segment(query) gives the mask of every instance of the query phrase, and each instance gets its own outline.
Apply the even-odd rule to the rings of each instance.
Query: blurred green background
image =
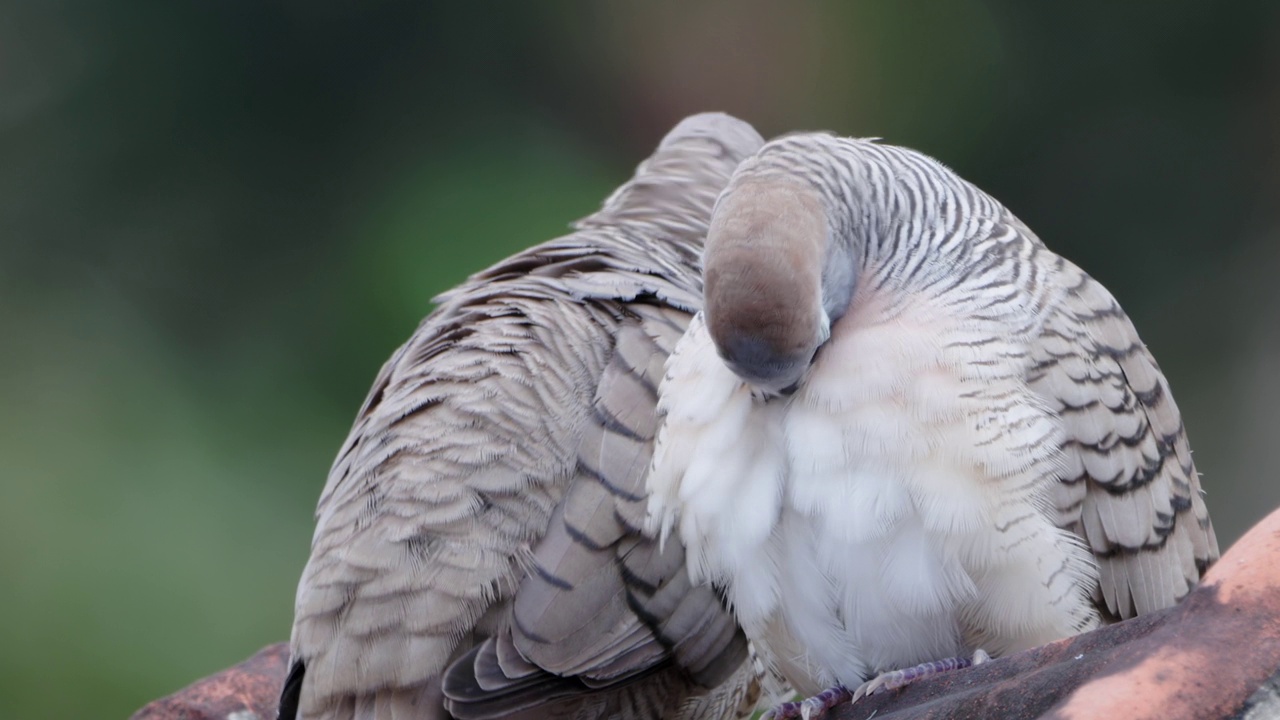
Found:
[[[1223,546],[1280,502],[1280,374],[1280,3],[726,3],[120,2],[0,2],[0,671],[0,717],[117,717],[288,636],[294,587],[310,541],[312,510],[333,456],[379,365],[429,310],[431,296],[509,252],[562,233],[569,221],[591,212],[680,116],[703,109],[727,110],[753,122],[767,136],[799,128],[878,136],[930,152],[1002,200],[1057,249],[1101,279],[1119,297],[1166,370],[1185,414]]]

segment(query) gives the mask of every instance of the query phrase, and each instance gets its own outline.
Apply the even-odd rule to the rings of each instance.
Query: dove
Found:
[[[644,483],[657,427],[657,389],[665,359],[702,303],[700,257],[712,206],[737,165],[764,143],[748,123],[714,112],[683,120],[596,213],[573,224],[573,232],[505,259],[436,299],[438,306],[383,366],[334,463],[318,503],[313,543],[297,592],[289,674],[281,695],[281,719],[522,718],[727,718],[750,713],[759,687],[745,638],[714,587],[692,584],[679,543],[660,544],[644,531]]]
[[[660,388],[661,426],[648,479],[649,528],[683,546],[693,582],[720,587],[763,662],[811,700],[778,707],[776,717],[821,714],[840,701],[928,674],[1015,652],[1175,604],[1220,554],[1183,424],[1166,379],[1112,294],[1078,267],[1055,253],[999,202],[930,157],[910,149],[822,133],[802,133],[776,138],[739,166],[714,209],[704,254],[704,306],[670,356]]]

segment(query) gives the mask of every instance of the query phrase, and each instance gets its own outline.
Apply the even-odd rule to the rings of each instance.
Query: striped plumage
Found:
[[[679,544],[658,545],[641,533],[645,512],[643,484],[656,428],[656,390],[664,360],[701,304],[698,260],[712,205],[737,164],[763,143],[751,126],[728,116],[709,113],[684,120],[597,213],[576,223],[573,233],[512,256],[438,299],[440,305],[383,367],[336,460],[320,500],[311,555],[299,584],[292,640],[293,670],[282,694],[281,717],[302,718],[716,718],[737,716],[751,707],[755,681],[745,640],[714,591],[690,585]]]
[[[903,148],[821,134],[799,134],[776,139],[740,166],[714,211],[704,259],[706,305],[670,358],[660,392],[662,423],[649,482],[651,525],[684,542],[694,580],[721,583],[749,639],[798,690],[811,694],[834,684],[854,688],[878,673],[984,649],[1001,655],[1174,604],[1219,554],[1179,412],[1159,369],[1110,292],[1048,248],[1001,204],[929,157]]]

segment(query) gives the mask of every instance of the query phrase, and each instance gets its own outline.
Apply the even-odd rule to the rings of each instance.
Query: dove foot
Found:
[[[793,720],[798,717],[804,720],[817,720],[823,717],[830,710],[840,704],[851,700],[852,694],[848,689],[842,686],[835,686],[803,701],[783,703],[764,714],[759,720]]]
[[[845,702],[854,702],[863,697],[880,692],[901,688],[915,681],[946,672],[984,663],[991,658],[983,649],[977,649],[971,657],[955,657],[924,663],[911,667],[883,673],[852,691],[842,686],[833,687],[805,700],[781,704],[761,716],[760,720],[819,720],[833,708]]]
[[[991,658],[983,649],[977,649],[971,658],[961,657],[948,658],[920,664],[913,667],[886,672],[863,684],[852,693],[850,701],[855,702],[862,697],[879,692],[901,688],[915,681],[946,672],[984,663]]]

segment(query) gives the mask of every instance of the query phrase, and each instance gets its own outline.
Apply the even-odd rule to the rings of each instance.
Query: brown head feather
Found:
[[[719,201],[711,222],[704,259],[705,318],[720,356],[742,378],[767,390],[780,391],[798,381],[827,333],[827,323],[821,306],[823,265],[827,255],[828,235],[826,214],[819,194],[807,185],[774,177],[746,179],[733,185]]]

